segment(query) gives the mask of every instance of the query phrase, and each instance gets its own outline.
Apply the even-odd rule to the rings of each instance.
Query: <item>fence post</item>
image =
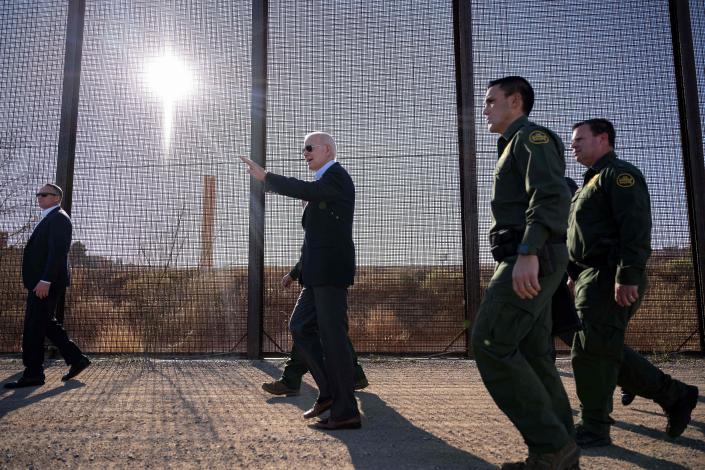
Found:
[[[63,85],[58,150],[56,176],[56,182],[64,191],[62,206],[67,213],[71,214],[73,181],[78,113],[83,32],[85,11],[85,0],[70,0],[67,19]]]
[[[685,182],[687,192],[692,254],[693,258],[701,352],[705,352],[705,307],[703,297],[705,293],[705,202],[705,167],[703,149],[702,130],[698,99],[697,80],[689,6],[689,0],[669,0],[669,7],[679,114]]]
[[[265,204],[263,183],[250,177],[249,237],[248,280],[247,357],[254,359],[262,356],[264,281],[264,216]],[[252,48],[251,59],[252,65],[251,118],[251,159],[264,167],[266,162],[267,55],[268,17],[268,0],[255,0],[252,5]]]
[[[472,54],[472,21],[471,0],[453,0],[453,16],[456,82],[460,182],[461,198],[464,284],[466,325],[472,325],[480,303],[480,265],[479,261],[477,175],[475,121],[474,84]],[[470,327],[466,333],[466,346],[470,356]]]
[[[69,0],[66,31],[66,39],[61,109],[56,173],[55,178],[56,184],[62,188],[64,193],[61,207],[71,215],[75,154],[79,99],[83,33],[85,12],[85,0]],[[58,323],[63,323],[64,317],[64,300],[63,295],[57,304],[56,315]]]

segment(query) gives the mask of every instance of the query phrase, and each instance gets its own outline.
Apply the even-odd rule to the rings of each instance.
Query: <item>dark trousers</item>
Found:
[[[352,352],[348,338],[347,303],[347,288],[328,286],[302,287],[302,289],[291,317],[289,325],[295,345],[306,362],[319,390],[318,401],[333,399],[330,416],[332,420],[337,421],[349,419],[359,415],[354,393],[353,364]]]
[[[625,331],[630,319],[638,309],[641,300],[628,307],[620,307],[614,300],[615,266],[583,269],[576,283],[576,305],[583,322],[583,330],[576,335],[572,351],[572,362],[577,394],[581,404],[579,425],[596,434],[607,435],[614,420],[610,417],[613,407],[613,394],[617,385],[639,396],[651,399],[667,409],[685,392],[685,384],[672,378],[653,365],[645,358],[624,344]],[[639,287],[640,300],[644,296],[646,284],[644,280]]]
[[[483,381],[494,401],[518,429],[532,453],[555,452],[572,440],[575,434],[570,403],[552,358],[550,340],[552,327],[551,298],[559,284],[563,275],[561,270],[567,265],[568,256],[565,245],[550,245],[558,271],[540,278],[541,290],[536,298],[529,300],[519,299],[512,289],[512,273],[517,257],[507,258],[498,265],[483,298],[472,330],[472,345],[477,365]]]
[[[287,387],[294,389],[300,388],[302,382],[302,378],[309,370],[308,366],[295,344],[291,350],[290,356],[286,363],[280,379]],[[357,355],[351,342],[350,345],[353,359],[354,377],[354,383],[366,379],[364,371],[358,361]]]
[[[54,316],[57,303],[65,289],[55,289],[52,286],[47,297],[40,300],[32,291],[28,293],[24,323],[22,349],[22,356],[25,369],[24,376],[29,378],[44,377],[43,369],[44,355],[44,337],[48,338],[58,349],[64,358],[67,364],[71,365],[79,361],[83,355],[79,348],[69,339],[64,329],[59,325]]]

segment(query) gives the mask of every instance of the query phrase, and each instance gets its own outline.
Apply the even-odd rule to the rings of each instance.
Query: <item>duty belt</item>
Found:
[[[598,256],[585,259],[578,261],[574,260],[570,261],[577,266],[582,269],[595,268],[605,267],[609,266],[608,256],[607,255],[603,256]]]
[[[506,258],[517,254],[517,249],[523,236],[523,231],[507,229],[503,229],[490,235],[490,245],[492,256],[495,261],[500,262]],[[544,244],[566,244],[566,234],[550,236]]]

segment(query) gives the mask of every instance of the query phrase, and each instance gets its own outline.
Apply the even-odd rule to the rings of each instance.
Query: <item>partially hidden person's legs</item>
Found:
[[[294,344],[292,347],[290,355],[285,364],[284,369],[280,378],[271,382],[266,382],[262,384],[262,389],[267,392],[274,395],[280,395],[293,396],[299,394],[302,378],[308,371],[308,367],[305,361]]]
[[[352,354],[354,370],[354,390],[361,390],[369,386],[369,382],[361,365],[359,362],[357,354],[351,341],[348,335],[348,340],[350,348]]]
[[[309,370],[308,366],[305,360],[299,352],[295,344],[292,347],[289,359],[286,362],[280,380],[290,388],[295,389],[300,389],[302,378]]]
[[[292,347],[290,355],[286,362],[281,377],[277,380],[270,382],[263,383],[262,388],[269,393],[276,395],[294,396],[299,394],[303,376],[309,371],[308,366],[303,358],[294,344]],[[358,360],[357,355],[349,339],[352,355],[353,353],[355,390],[361,390],[370,386],[363,369]]]
[[[294,342],[294,346],[307,365],[319,389],[318,403],[330,401],[332,397],[323,359],[323,353],[317,320],[317,315],[313,289],[305,286],[301,291],[289,322],[289,326]]]
[[[682,434],[691,418],[691,413],[697,404],[698,392],[697,387],[691,386],[673,378],[655,366],[643,356],[627,346],[624,346],[623,359],[619,372],[617,382],[622,388],[622,402],[624,403],[625,390],[631,391],[632,397],[636,395],[653,400],[663,408],[668,418],[668,423],[666,429],[667,434],[672,438],[676,438]]]

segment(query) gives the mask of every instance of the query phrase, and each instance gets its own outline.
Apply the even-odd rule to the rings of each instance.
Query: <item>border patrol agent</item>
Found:
[[[492,254],[498,264],[484,296],[472,331],[472,345],[480,374],[492,398],[518,429],[529,449],[529,456],[525,462],[503,464],[502,469],[571,469],[579,466],[579,449],[574,440],[574,428],[570,403],[552,358],[551,335],[551,300],[564,274],[568,261],[565,236],[571,195],[564,179],[565,166],[563,142],[554,133],[529,121],[528,116],[533,106],[534,94],[530,84],[521,77],[511,76],[490,82],[486,92],[484,111],[490,132],[500,134],[498,145],[499,158],[495,166],[491,205],[493,221],[490,231]]]
[[[581,405],[576,441],[583,448],[611,445],[610,426],[615,422],[610,418],[614,391],[617,384],[637,395],[652,399],[662,406],[668,417],[667,433],[672,439],[682,434],[689,422],[698,397],[698,389],[673,379],[654,366],[642,356],[624,345],[624,335],[629,320],[637,310],[646,288],[646,264],[650,255],[651,219],[650,198],[645,178],[635,166],[618,158],[614,152],[615,132],[613,125],[607,119],[592,119],[574,124],[571,147],[577,161],[587,167],[582,189],[574,196],[569,219],[568,242],[571,263],[569,270],[575,285],[576,307],[583,322],[583,328],[575,338],[572,351],[572,362],[578,395]]]

